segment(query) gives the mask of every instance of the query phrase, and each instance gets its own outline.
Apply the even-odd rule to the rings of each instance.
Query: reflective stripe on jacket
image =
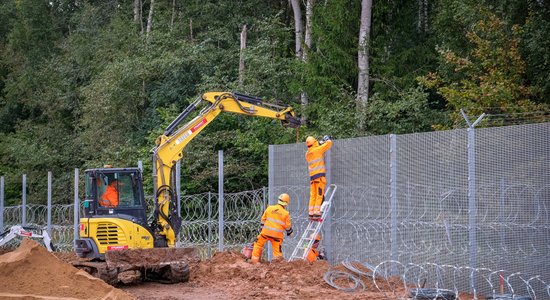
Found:
[[[324,158],[323,156],[325,152],[331,148],[332,144],[332,140],[328,140],[320,146],[317,142],[306,151],[305,158],[308,164],[308,168],[310,180],[313,180],[320,177],[325,176],[326,172]]]
[[[264,212],[261,219],[262,225],[263,223],[261,234],[272,237],[277,238],[284,239],[284,232],[291,229],[291,224],[290,215],[288,211],[281,205],[277,204],[277,205],[268,206]]]

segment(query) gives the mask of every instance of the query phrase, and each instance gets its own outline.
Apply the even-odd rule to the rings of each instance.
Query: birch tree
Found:
[[[141,0],[134,0],[133,8],[133,12],[134,16],[133,19],[135,23],[139,26],[141,34],[142,33],[143,33],[142,11],[142,4]]]
[[[302,14],[299,0],[291,0],[291,2],[294,14],[295,24],[295,51],[296,59],[300,60],[304,60],[303,50],[302,45],[303,35],[302,37],[303,32],[302,19]],[[307,96],[305,92],[301,92],[300,99],[302,108],[301,121],[302,125],[307,123],[307,118],[305,112],[308,104],[308,100]],[[308,0],[308,7],[310,2],[309,0]],[[307,25],[307,19],[306,21],[306,27]],[[310,41],[311,39],[310,35],[309,37]],[[311,26],[311,22],[309,25]],[[306,58],[307,60],[307,53]]]
[[[372,0],[362,0],[359,37],[358,64],[359,73],[358,73],[357,104],[357,111],[359,118],[359,127],[363,128],[365,122],[364,118],[369,99],[368,95],[369,89],[369,49],[368,47],[371,27],[372,5]]]
[[[150,8],[147,23],[146,33],[148,34],[151,32],[152,28],[153,16],[154,10],[155,0],[151,0],[150,3]]]
[[[247,36],[247,28],[246,24],[242,26],[242,30],[240,36],[240,49],[239,70],[239,84],[241,88],[244,83],[245,62],[244,59],[244,52],[246,48]]]
[[[312,44],[312,35],[311,33],[312,23],[314,0],[307,0],[306,9],[306,17],[305,36],[305,40],[304,40],[306,48],[302,53],[302,61],[307,64],[308,58],[308,51],[310,51]],[[309,99],[306,92],[301,92],[301,104],[304,112],[309,103]],[[302,124],[307,124],[307,117],[305,113],[302,113],[301,120]]]

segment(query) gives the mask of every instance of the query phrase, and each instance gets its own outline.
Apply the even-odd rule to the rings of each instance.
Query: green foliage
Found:
[[[530,88],[524,82],[525,64],[519,53],[519,36],[517,27],[513,28],[512,32],[507,31],[504,23],[496,15],[484,10],[485,19],[477,22],[472,31],[467,33],[467,37],[472,46],[468,56],[462,57],[450,50],[443,49],[439,51],[447,66],[436,73],[430,73],[426,76],[418,78],[427,88],[435,88],[447,101],[449,106],[455,110],[468,107],[470,112],[478,115],[484,112],[495,113],[507,113],[540,110],[538,106],[530,100]],[[453,119],[458,122],[463,117],[455,113]]]
[[[550,3],[547,1],[543,2],[531,1],[531,11],[521,32],[522,41],[521,39],[520,50],[527,64],[526,75],[532,82],[532,91],[534,100],[542,103],[550,104],[550,52],[547,50],[550,49],[550,38],[547,37],[550,30]]]
[[[313,12],[312,47],[307,49],[308,63],[295,60],[293,14],[288,1],[238,0],[175,1],[156,1],[152,32],[141,32],[147,21],[150,1],[143,1],[142,24],[134,22],[133,1],[31,1],[5,0],[0,3],[0,175],[5,176],[7,203],[18,203],[21,196],[21,174],[28,174],[28,202],[44,202],[47,170],[54,174],[54,202],[71,203],[72,169],[98,167],[108,163],[117,166],[135,166],[138,160],[144,161],[146,190],[151,193],[151,148],[166,126],[199,94],[206,91],[237,91],[262,97],[272,104],[292,105],[299,113],[308,115],[309,123],[297,133],[265,119],[222,114],[185,149],[182,163],[183,187],[185,194],[217,190],[217,150],[225,151],[225,188],[229,192],[258,188],[267,185],[267,150],[269,144],[293,143],[307,135],[321,136],[327,134],[340,138],[371,134],[404,133],[449,127],[449,114],[460,107],[472,112],[515,112],[544,109],[550,100],[549,15],[548,1],[492,0],[453,0],[429,1],[427,21],[420,29],[418,1],[374,2],[370,45],[370,96],[366,131],[358,132],[355,100],[360,2],[346,0],[316,1]],[[244,82],[239,84],[239,37],[243,24],[248,27]],[[298,98],[301,92],[308,94],[309,104],[303,112]],[[421,78],[428,91],[419,90],[416,78]]]
[[[446,122],[444,113],[430,108],[428,94],[420,88],[411,88],[398,94],[396,101],[390,102],[385,101],[378,94],[374,94],[370,99],[370,103],[368,110],[367,124],[369,131],[375,134],[396,134],[429,131],[433,129],[430,125],[437,124],[441,124]]]

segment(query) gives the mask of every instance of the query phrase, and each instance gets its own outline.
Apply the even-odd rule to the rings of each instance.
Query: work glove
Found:
[[[321,204],[320,212],[323,213],[325,212],[326,208],[327,207],[329,202],[327,201],[323,201],[322,206]]]
[[[329,135],[325,135],[322,140],[324,141],[322,142],[325,142],[332,139],[333,138]]]
[[[286,235],[289,236],[293,233],[293,229],[291,228],[287,230],[286,231]]]

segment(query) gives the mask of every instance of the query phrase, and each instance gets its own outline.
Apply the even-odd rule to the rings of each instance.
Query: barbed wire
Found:
[[[520,272],[512,272],[505,270],[493,270],[486,268],[474,268],[449,265],[443,265],[432,263],[416,264],[410,263],[406,264],[395,260],[384,261],[375,266],[358,261],[345,260],[340,263],[346,270],[341,270],[336,266],[325,273],[323,278],[327,284],[336,289],[349,292],[361,292],[368,286],[386,295],[387,299],[403,299],[407,298],[420,299],[460,299],[461,295],[469,294],[476,299],[483,297],[494,299],[547,299],[550,295],[550,284],[542,280],[540,275],[530,275]],[[461,286],[456,283],[466,282],[475,283],[468,286]],[[358,270],[357,265],[369,272]],[[465,277],[470,280],[459,280]]]

